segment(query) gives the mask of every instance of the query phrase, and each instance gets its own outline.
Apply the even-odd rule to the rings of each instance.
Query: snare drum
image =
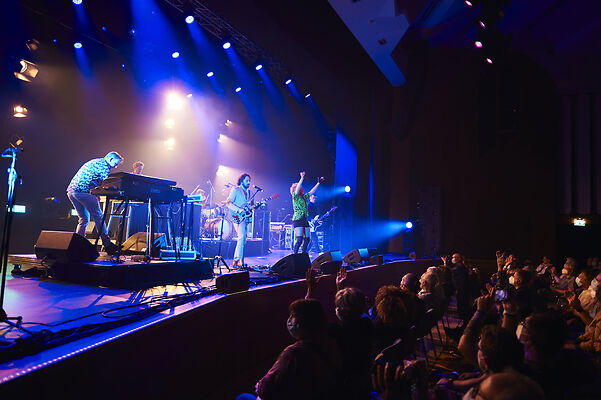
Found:
[[[234,228],[232,222],[226,219],[220,218],[215,218],[206,221],[204,227],[207,232],[214,237],[219,238],[222,225],[223,227],[223,232],[222,239],[227,240],[231,239],[234,235]]]

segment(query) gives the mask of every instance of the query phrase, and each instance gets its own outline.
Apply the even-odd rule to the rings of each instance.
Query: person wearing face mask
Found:
[[[327,320],[322,305],[315,299],[300,299],[291,303],[289,307],[289,317],[287,321],[287,329],[296,342],[283,350],[274,364],[264,377],[256,384],[255,390],[261,400],[279,399],[299,400],[312,399],[334,399],[339,397],[342,362],[338,346],[327,336]]]
[[[590,285],[589,280],[592,275],[591,271],[583,271],[578,277],[578,282],[587,288],[577,297],[571,293],[566,296],[566,297],[570,303],[571,311],[586,324],[590,324],[593,319],[598,315],[601,310],[601,303],[598,295],[601,279],[601,274],[597,275],[594,279],[590,280]]]
[[[575,278],[575,270],[577,263],[575,259],[571,257],[568,257],[565,262],[563,268],[561,272],[561,276],[557,284],[550,289],[559,294],[564,295],[569,292],[574,292],[576,287]]]
[[[594,296],[595,314],[592,320],[587,325],[585,329],[585,333],[579,337],[580,342],[579,344],[579,348],[587,352],[593,353],[598,356],[601,352],[601,312],[599,312],[599,304],[601,304],[601,291],[599,288],[599,283],[601,280],[601,273],[592,281],[591,286],[592,288],[594,282],[594,289],[591,290]]]

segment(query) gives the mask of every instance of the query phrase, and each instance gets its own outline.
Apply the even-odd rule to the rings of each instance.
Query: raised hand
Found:
[[[323,176],[322,176],[318,178],[318,183],[323,183],[325,181],[325,177]]]
[[[307,292],[305,297],[306,299],[313,298],[314,292],[318,284],[319,280],[316,276],[316,272],[313,268],[309,268],[306,272],[306,278]]]
[[[300,173],[300,177],[303,178],[305,177],[306,172],[305,171],[301,171]]]
[[[347,278],[347,272],[346,268],[342,267],[341,267],[337,273],[336,282],[337,289],[339,290],[343,289]]]

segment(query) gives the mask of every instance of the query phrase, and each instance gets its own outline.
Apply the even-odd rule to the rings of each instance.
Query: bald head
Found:
[[[417,294],[420,290],[420,277],[416,274],[412,273],[408,273],[403,276],[403,277],[400,283],[401,290],[402,289],[404,289],[409,291],[414,294]]]
[[[482,398],[493,400],[544,400],[545,398],[543,391],[539,385],[531,379],[516,372],[513,371],[509,372],[496,373],[491,375],[481,383],[479,388],[478,393]]]

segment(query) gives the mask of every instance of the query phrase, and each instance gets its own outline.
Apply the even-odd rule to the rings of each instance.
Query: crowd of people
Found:
[[[372,300],[358,288],[347,287],[347,271],[341,267],[336,279],[337,291],[334,298],[336,321],[328,321],[323,306],[313,295],[318,281],[312,268],[307,273],[307,296],[289,305],[288,330],[295,342],[283,350],[272,367],[255,386],[255,394],[241,394],[238,399],[463,399],[600,399],[601,323],[601,266],[596,258],[590,258],[581,269],[574,258],[568,258],[562,267],[555,265],[546,256],[538,267],[529,261],[521,262],[514,254],[496,253],[497,269],[490,277],[483,276],[458,253],[442,258],[442,264],[428,268],[421,276],[411,273],[400,277],[400,283],[381,287]],[[417,343],[446,316],[451,316],[454,327],[445,327],[446,337],[459,367],[451,371],[420,357]]]

